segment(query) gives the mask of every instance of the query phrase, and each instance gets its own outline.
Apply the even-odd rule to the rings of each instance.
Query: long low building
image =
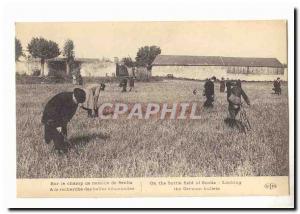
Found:
[[[220,79],[221,77],[233,79],[239,79],[249,81],[271,81],[278,77],[279,77],[283,80],[287,80],[287,69],[275,58],[256,58],[234,57],[210,56],[192,56],[170,55],[158,55],[153,62],[152,65],[151,76],[169,76],[171,75],[178,78],[183,78],[204,80],[210,77],[215,76]]]

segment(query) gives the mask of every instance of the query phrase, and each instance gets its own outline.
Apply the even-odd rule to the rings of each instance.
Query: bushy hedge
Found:
[[[16,84],[47,84],[64,83],[71,83],[71,79],[69,78],[60,77],[54,76],[49,76],[43,77],[32,75],[20,74],[16,73]]]

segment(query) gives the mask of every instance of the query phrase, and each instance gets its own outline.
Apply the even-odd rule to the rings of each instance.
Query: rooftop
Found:
[[[261,58],[239,57],[233,57],[211,56],[195,56],[173,55],[158,55],[152,64],[154,66],[233,66],[266,67],[283,67],[283,65],[275,58]]]

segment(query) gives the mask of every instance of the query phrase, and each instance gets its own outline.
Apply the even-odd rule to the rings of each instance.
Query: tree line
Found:
[[[32,58],[39,58],[41,61],[41,76],[44,76],[44,68],[45,60],[49,59],[54,58],[62,54],[65,58],[66,56],[67,64],[67,74],[68,76],[70,72],[70,68],[75,57],[74,50],[74,44],[72,40],[68,39],[65,43],[63,49],[63,51],[61,52],[57,43],[53,41],[45,39],[41,37],[33,37],[27,46],[27,50]],[[19,39],[15,38],[15,60],[18,61],[21,56],[25,56],[24,51],[23,53],[23,48]]]
[[[41,76],[44,76],[44,64],[47,59],[51,59],[57,57],[62,54],[66,59],[67,65],[66,70],[66,74],[69,75],[71,71],[72,64],[74,63],[75,57],[75,50],[74,52],[75,47],[74,43],[71,39],[67,39],[64,44],[62,52],[56,42],[40,37],[33,37],[27,46],[27,50],[30,55],[30,57],[37,58],[41,60]],[[122,60],[127,67],[145,67],[150,70],[151,69],[151,65],[157,55],[161,54],[161,49],[157,46],[153,45],[151,46],[144,46],[138,49],[137,54],[134,61],[131,57],[124,57]],[[19,39],[15,38],[15,61],[18,61],[21,56],[25,56],[23,48],[21,43]]]
[[[160,47],[156,46],[152,45],[154,46],[146,46],[139,48],[137,54],[135,58],[135,62],[131,57],[126,57],[122,59],[122,60],[127,67],[145,67],[149,70],[151,70],[151,65],[157,55],[161,54],[161,50]]]

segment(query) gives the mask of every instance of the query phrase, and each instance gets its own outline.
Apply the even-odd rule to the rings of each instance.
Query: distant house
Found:
[[[55,58],[47,60],[45,64],[45,74],[48,75],[52,76],[53,75],[65,75],[67,70],[67,62],[66,58],[62,58],[58,57],[59,58]],[[100,60],[99,59],[91,58],[75,58],[74,61],[72,68],[73,72],[75,70],[80,72],[82,76],[82,68],[84,68],[86,66],[96,64],[100,62]]]
[[[35,58],[29,59],[25,59],[24,57],[20,57],[22,58],[18,61],[16,61],[16,73],[21,74],[32,75],[36,72],[39,72],[41,69],[41,64],[39,59],[33,59]]]
[[[99,77],[112,77],[116,75],[116,64],[113,62],[109,60],[102,59],[95,62],[93,62],[87,63],[89,62],[82,63],[81,67],[81,71],[80,71],[82,76]]]
[[[287,80],[287,73],[281,63],[275,58],[256,58],[234,57],[210,56],[191,56],[169,55],[158,55],[152,64],[152,76],[165,76],[172,75],[179,78],[186,78],[203,80],[212,76],[215,76],[220,79],[221,77],[233,79],[237,79],[253,81],[268,81],[273,80],[277,77],[281,77],[283,80]]]

